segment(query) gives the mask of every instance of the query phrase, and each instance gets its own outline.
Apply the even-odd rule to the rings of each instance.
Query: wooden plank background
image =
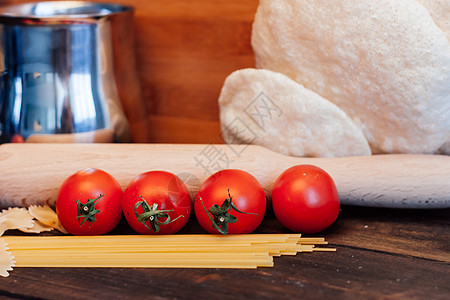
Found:
[[[313,236],[324,236],[336,252],[299,253],[295,256],[274,257],[274,267],[254,270],[218,269],[88,268],[15,268],[9,277],[0,279],[0,296],[18,299],[131,299],[146,298],[167,299],[329,299],[448,299],[450,292],[448,267],[450,262],[449,239],[449,210],[400,210],[354,207],[344,206],[336,223],[324,232]],[[256,232],[263,233],[281,233],[286,231],[274,218],[266,217]],[[180,233],[205,233],[198,223],[192,218]],[[134,234],[123,219],[121,224],[112,234]],[[8,230],[7,234],[22,234]]]
[[[142,89],[142,100],[145,104],[147,117],[145,121],[149,134],[134,134],[136,142],[200,143],[221,142],[220,133],[218,98],[225,78],[232,72],[238,69],[254,66],[254,57],[250,42],[252,22],[258,5],[258,0],[192,0],[188,1],[174,0],[108,0],[108,2],[129,5],[135,7],[134,25],[136,45],[135,49],[138,75]],[[1,5],[34,2],[27,0],[1,0]]]

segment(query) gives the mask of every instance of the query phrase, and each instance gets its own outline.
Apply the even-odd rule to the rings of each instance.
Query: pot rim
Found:
[[[71,24],[76,23],[96,23],[99,19],[108,18],[120,14],[134,12],[134,7],[118,4],[102,2],[80,1],[45,1],[41,2],[34,2],[4,6],[0,6],[0,23],[6,24],[39,25]]]

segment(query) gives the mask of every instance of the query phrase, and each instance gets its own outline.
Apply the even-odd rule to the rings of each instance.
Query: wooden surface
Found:
[[[134,110],[125,103],[126,112],[129,119],[133,120],[135,131],[146,124],[149,131],[148,135],[137,133],[132,134],[140,141],[184,143],[199,143],[220,142],[219,108],[217,102],[222,85],[226,77],[235,70],[254,66],[254,57],[250,42],[252,22],[259,0],[192,0],[188,1],[172,0],[109,0],[108,2],[124,4],[135,7],[134,23],[136,42],[136,60],[139,78],[142,89],[143,101],[147,109],[147,122],[142,121],[142,110]],[[31,0],[1,0],[0,5],[13,4],[36,1]],[[105,2],[104,0],[92,0],[99,2]]]
[[[274,259],[274,268],[260,268],[255,270],[217,269],[124,269],[16,268],[9,277],[0,279],[0,296],[24,299],[108,299],[132,299],[140,297],[162,299],[297,299],[301,298],[314,299],[447,299],[450,292],[450,233],[448,229],[450,224],[450,210],[402,210],[362,208],[344,206],[336,223],[323,233],[313,236],[324,236],[338,252],[303,253],[293,257],[285,256]],[[270,215],[257,230],[261,233],[288,232]],[[191,219],[182,233],[204,233],[195,220]],[[133,233],[123,221],[113,233],[124,234]]]
[[[327,171],[335,182],[342,203],[366,206],[412,208],[450,208],[450,156],[438,155],[414,155],[402,154],[331,158],[310,158],[285,156],[263,147],[254,145],[169,144],[5,144],[0,146],[0,207],[17,206],[26,206],[45,203],[54,206],[60,184],[68,177],[81,169],[94,167],[106,171],[116,178],[124,190],[134,176],[150,170],[163,170],[176,174],[187,183],[191,195],[195,195],[201,183],[214,173],[220,169],[239,169],[249,172],[260,182],[266,193],[270,197],[274,182],[283,171],[295,165],[308,164],[315,165]]]

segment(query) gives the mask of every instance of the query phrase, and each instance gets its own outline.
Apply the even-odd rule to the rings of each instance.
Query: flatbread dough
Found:
[[[359,155],[371,155],[370,148],[362,132],[343,111],[330,102],[282,74],[266,70],[244,69],[234,72],[226,79],[219,98],[220,116],[224,139],[228,144],[258,144],[287,155],[329,157]]]
[[[443,145],[450,140],[450,44],[444,32],[449,12],[434,10],[435,22],[424,6],[413,0],[340,0],[318,1],[292,0],[261,0],[253,23],[252,42],[258,68],[270,69],[286,75],[334,103],[347,113],[362,130],[374,153],[435,153],[449,150]],[[442,4],[443,8],[448,7],[448,2],[435,0],[426,7]]]

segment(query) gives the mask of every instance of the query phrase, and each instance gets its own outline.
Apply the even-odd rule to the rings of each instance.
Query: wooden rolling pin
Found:
[[[450,157],[438,155],[379,155],[360,157],[328,158],[310,158],[290,157],[275,153],[263,147],[251,145],[229,145],[143,144],[5,144],[0,146],[0,207],[33,205],[45,203],[54,206],[60,184],[69,176],[79,170],[88,167],[103,169],[115,177],[124,189],[137,174],[151,170],[165,170],[176,174],[186,182],[192,196],[207,177],[219,169],[232,168],[245,170],[257,178],[269,197],[275,180],[288,167],[299,164],[311,164],[321,167],[329,173],[335,181],[342,203],[351,205],[404,208],[450,208]]]

